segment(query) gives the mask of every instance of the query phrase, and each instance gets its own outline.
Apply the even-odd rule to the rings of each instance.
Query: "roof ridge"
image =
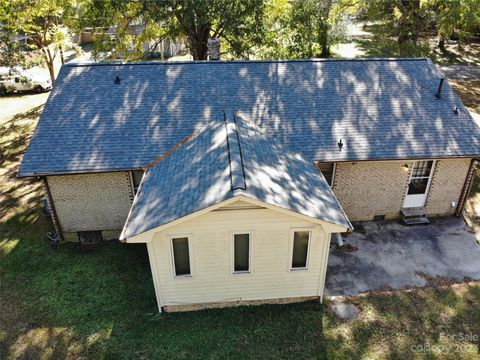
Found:
[[[159,155],[153,160],[144,166],[143,169],[146,170],[149,168],[154,167],[161,161],[163,160],[181,147],[190,140],[197,135],[198,131],[193,131],[193,132],[186,136],[180,141],[175,145],[161,154]]]
[[[224,112],[225,120],[226,135],[227,145],[227,149],[229,157],[230,172],[231,184],[232,191],[241,190],[246,190],[245,170],[244,169],[243,159],[236,121],[235,114],[232,115],[232,118],[228,117]]]
[[[64,66],[69,67],[105,66],[131,66],[160,65],[186,65],[215,64],[238,64],[247,63],[251,64],[258,63],[298,63],[307,62],[312,63],[319,62],[317,63],[330,62],[356,62],[379,61],[428,61],[429,57],[390,57],[382,58],[373,57],[369,58],[317,58],[295,59],[262,60],[225,60],[211,61],[207,60],[185,61],[150,61],[128,62],[115,61],[105,62],[94,62],[90,61],[78,62],[72,62],[64,64]]]

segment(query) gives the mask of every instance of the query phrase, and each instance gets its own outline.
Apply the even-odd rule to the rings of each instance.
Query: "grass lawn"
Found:
[[[329,306],[316,303],[246,307],[160,315],[156,315],[156,301],[145,247],[141,245],[123,244],[113,241],[103,243],[95,253],[80,253],[76,243],[62,243],[57,250],[48,248],[45,235],[53,227],[38,204],[44,192],[37,180],[15,178],[19,162],[42,107],[35,102],[13,117],[0,120],[0,143],[2,159],[0,170],[0,274],[1,278],[0,359],[149,359],[204,358],[213,359],[290,358],[294,359],[413,358],[478,359],[480,339],[480,281],[441,287],[379,293],[345,299],[361,310],[359,319],[345,322],[335,317]]]

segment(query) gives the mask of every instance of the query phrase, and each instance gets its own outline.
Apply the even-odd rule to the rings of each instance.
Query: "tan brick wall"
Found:
[[[455,211],[467,176],[471,161],[471,159],[453,159],[449,160],[443,160],[437,161],[434,175],[431,182],[430,189],[425,207],[428,214],[435,215],[453,215]],[[455,202],[455,207],[450,206],[452,202]]]
[[[63,233],[82,231],[107,230],[118,230],[122,229],[129,212],[132,201],[132,190],[128,172],[112,172],[108,173],[50,176],[47,179]]]
[[[385,215],[387,219],[399,218],[407,189],[410,173],[402,170],[402,165],[407,164],[412,168],[413,161],[391,161],[375,162],[357,162],[337,163],[336,167],[333,190],[351,221],[372,220],[375,215]],[[425,208],[429,215],[452,215],[456,209],[451,206],[451,202],[458,202],[467,174],[471,159],[453,159],[449,160],[437,160]]]

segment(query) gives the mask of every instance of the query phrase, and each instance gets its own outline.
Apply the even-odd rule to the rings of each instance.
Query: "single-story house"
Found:
[[[398,218],[405,209],[419,209],[431,216],[461,213],[480,151],[480,129],[459,98],[428,58],[410,59],[349,59],[278,61],[210,61],[202,62],[99,64],[65,64],[61,70],[21,164],[19,175],[43,178],[55,227],[64,240],[80,237],[117,238],[126,243],[146,243],[160,311],[268,301],[285,302],[322,297],[331,235],[352,230],[351,221]]]

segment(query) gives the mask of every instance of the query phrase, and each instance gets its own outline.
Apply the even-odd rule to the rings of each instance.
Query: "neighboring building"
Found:
[[[159,306],[172,310],[214,305],[278,299],[289,301],[322,296],[331,233],[346,232],[352,227],[337,200],[350,220],[395,219],[405,209],[423,209],[429,216],[458,214],[462,211],[477,159],[480,155],[480,130],[459,98],[428,59],[339,59],[333,60],[192,62],[182,63],[66,64],[61,70],[20,168],[19,176],[39,176],[45,181],[57,231],[68,239],[79,236],[100,236],[147,244]]]
[[[141,49],[144,53],[149,55],[148,57],[154,58],[167,59],[184,53],[187,49],[185,43],[178,39],[165,38],[160,41],[154,40],[147,40],[142,44]],[[117,30],[117,26],[111,26],[107,28],[84,28],[80,33],[73,35],[73,42],[79,45],[93,43],[96,37],[98,38],[102,38],[106,36],[112,39],[115,37]],[[138,37],[141,33],[144,27],[143,25],[130,25],[129,28],[130,32],[133,37]],[[133,40],[129,51],[135,50]]]

